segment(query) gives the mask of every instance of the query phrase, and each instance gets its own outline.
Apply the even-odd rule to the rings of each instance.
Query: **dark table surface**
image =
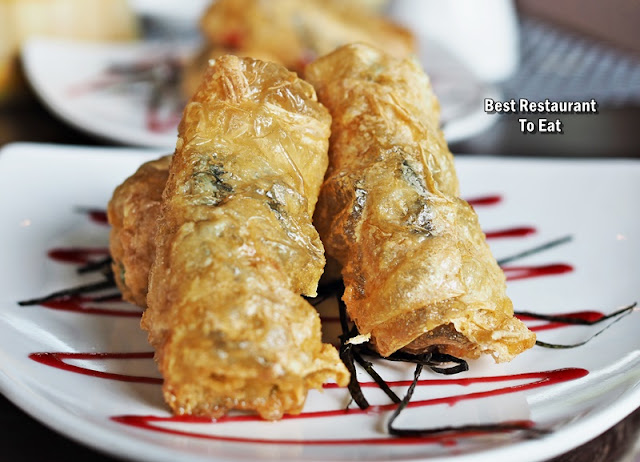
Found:
[[[614,109],[602,109],[598,115],[572,115],[564,117],[565,134],[561,135],[523,135],[518,132],[516,119],[500,115],[495,125],[486,132],[462,143],[451,146],[454,153],[484,154],[509,156],[606,157],[640,158],[640,108],[627,107]],[[0,395],[0,426],[2,446],[0,460],[12,462],[90,460],[97,462],[115,461],[112,457],[104,455],[59,435],[30,417]],[[36,101],[29,100],[7,107],[0,107],[0,147],[11,142],[26,141],[88,145],[103,145],[105,144],[60,122]],[[640,410],[631,410],[628,417],[596,439],[557,458],[553,461],[606,461],[635,460],[630,452],[637,440],[640,427]]]

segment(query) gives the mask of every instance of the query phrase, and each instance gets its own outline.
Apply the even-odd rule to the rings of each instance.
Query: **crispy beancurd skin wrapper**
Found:
[[[322,342],[318,312],[299,295],[314,295],[325,263],[322,244],[310,221],[326,167],[330,119],[327,110],[317,102],[313,88],[280,65],[225,55],[212,64],[205,79],[185,109],[163,199],[156,237],[156,255],[151,271],[146,309],[141,323],[156,351],[156,360],[163,375],[165,399],[175,413],[218,417],[231,409],[256,410],[264,419],[278,419],[285,413],[300,413],[309,388],[319,388],[329,379],[345,385],[349,375],[333,347]]]
[[[535,336],[513,314],[512,302],[506,295],[506,279],[491,253],[472,207],[458,197],[458,184],[452,157],[439,127],[439,107],[427,77],[414,59],[396,60],[369,46],[357,44],[343,47],[307,66],[306,77],[316,88],[320,100],[333,116],[329,167],[314,220],[329,255],[340,262],[346,289],[344,298],[349,314],[362,334],[370,334],[375,348],[385,357],[399,350],[420,354],[435,346],[442,352],[465,358],[476,358],[483,353],[491,354],[497,362],[507,361],[535,344]]]
[[[260,49],[233,49],[219,45],[205,45],[201,50],[190,59],[184,68],[182,73],[180,85],[182,94],[188,99],[196,92],[208,67],[209,61],[228,54],[233,54],[240,57],[249,57],[260,60],[281,63],[279,59],[271,54]]]
[[[155,255],[155,244],[154,240],[163,192],[168,176],[168,172],[171,156],[165,156],[159,159],[145,163],[131,176],[115,189],[107,209],[108,219],[111,226],[109,245],[112,258],[112,267],[116,283],[124,299],[141,307],[146,307],[146,297],[148,289],[149,271]]]
[[[415,51],[413,36],[409,31],[387,20],[381,15],[376,13],[362,1],[328,0],[217,0],[206,11],[201,21],[201,30],[210,44],[231,47],[236,52],[258,52],[270,55],[290,69],[301,72],[306,64],[317,57],[325,54],[344,44],[358,41],[375,44],[394,56],[404,57]]]

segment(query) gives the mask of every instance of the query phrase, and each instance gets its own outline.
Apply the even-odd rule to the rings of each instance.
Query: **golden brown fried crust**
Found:
[[[108,205],[108,220],[111,225],[110,240],[110,252],[113,260],[112,267],[116,283],[122,294],[124,299],[141,307],[146,307],[149,271],[155,254],[155,244],[154,239],[160,208],[162,192],[166,184],[171,156],[165,156],[159,159],[145,163],[130,177],[116,188]]]
[[[182,94],[188,97],[194,94],[200,84],[208,66],[209,61],[228,54],[232,54],[241,57],[250,57],[264,61],[269,61],[277,63],[281,63],[278,58],[261,49],[254,50],[252,49],[233,49],[220,45],[205,45],[205,47],[191,59],[183,69],[181,80],[181,88]]]
[[[375,347],[384,357],[403,348],[413,352],[438,345],[463,357],[474,358],[481,353],[491,353],[496,361],[507,361],[534,344],[535,336],[513,314],[512,303],[506,295],[505,276],[492,256],[473,209],[458,196],[458,184],[451,155],[439,127],[438,105],[427,78],[414,59],[396,60],[369,46],[349,44],[307,66],[306,77],[316,88],[320,101],[328,107],[333,117],[329,167],[316,212],[315,222],[328,253],[342,264],[346,289],[344,299],[349,313],[362,334],[371,334]],[[459,335],[447,335],[445,343],[441,326],[452,326]]]
[[[164,397],[175,413],[217,417],[232,409],[253,409],[266,419],[278,419],[285,413],[300,413],[309,388],[320,388],[325,381],[334,380],[344,385],[349,376],[334,347],[322,343],[319,315],[299,294],[314,295],[325,262],[322,244],[310,221],[326,167],[330,118],[325,108],[317,102],[313,88],[280,65],[225,55],[215,61],[197,92],[185,109],[163,199],[156,239],[156,255],[149,280],[148,307],[142,318],[142,327],[148,331],[164,381]]]

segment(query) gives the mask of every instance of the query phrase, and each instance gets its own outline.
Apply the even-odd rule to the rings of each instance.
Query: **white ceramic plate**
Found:
[[[593,438],[640,406],[640,313],[632,311],[620,322],[607,321],[595,326],[565,326],[538,332],[540,341],[575,344],[610,326],[582,347],[562,350],[534,347],[508,364],[495,365],[489,358],[469,362],[470,371],[447,377],[425,370],[412,401],[420,406],[407,409],[396,422],[403,427],[425,427],[523,421],[552,432],[542,438],[527,440],[520,431],[401,440],[385,434],[389,399],[374,387],[363,390],[377,411],[363,414],[355,410],[340,414],[348,400],[348,390],[336,388],[310,392],[303,417],[274,422],[230,419],[217,422],[173,421],[162,401],[159,380],[143,333],[139,328],[137,308],[121,302],[81,302],[82,309],[126,311],[120,315],[53,309],[44,305],[21,307],[15,302],[98,279],[97,274],[77,275],[75,264],[63,262],[64,257],[83,256],[82,248],[98,258],[107,245],[108,227],[88,211],[104,209],[114,187],[144,161],[161,153],[137,150],[18,144],[4,148],[0,155],[0,240],[3,249],[0,261],[0,390],[20,407],[50,427],[82,443],[122,457],[148,461],[297,460],[453,460],[530,461],[547,459]],[[515,236],[489,240],[498,259],[530,249],[566,235],[574,238],[569,242],[510,263],[506,274],[536,276],[509,282],[509,291],[517,309],[545,313],[568,313],[588,310],[609,313],[639,298],[640,221],[634,212],[640,192],[640,163],[629,161],[545,161],[465,157],[457,160],[464,197],[494,196],[476,205],[484,229],[492,236],[498,231],[516,227]],[[377,370],[388,380],[411,380],[414,367],[406,364],[376,362]],[[393,386],[397,393],[404,396],[407,383]],[[362,370],[357,375],[362,382],[371,381]],[[117,355],[142,352],[142,358]],[[119,380],[126,376],[147,377],[143,379]],[[61,370],[60,361],[71,366]]]
[[[177,136],[177,127],[184,103],[176,84],[163,85],[164,92],[160,92],[154,82],[175,79],[184,61],[194,47],[187,45],[170,45],[153,42],[136,42],[113,44],[34,38],[26,42],[22,50],[23,67],[28,80],[38,97],[52,112],[68,123],[95,136],[128,145],[174,149]]]
[[[91,134],[123,144],[174,149],[178,122],[181,115],[183,103],[177,84],[167,86],[167,91],[158,96],[158,110],[151,108],[155,88],[150,79],[165,76],[170,63],[183,62],[196,46],[151,42],[116,44],[86,43],[55,39],[34,38],[26,42],[22,50],[23,65],[28,79],[35,92],[51,111],[70,124]],[[483,113],[483,98],[500,99],[500,94],[494,86],[482,83],[458,60],[435,42],[426,42],[421,45],[420,57],[425,63],[441,103],[443,127],[447,141],[454,142],[467,138],[484,130],[494,122],[495,118]],[[155,72],[133,72],[132,68],[155,67]],[[129,72],[108,72],[115,68],[129,68]],[[141,80],[133,81],[137,75]]]

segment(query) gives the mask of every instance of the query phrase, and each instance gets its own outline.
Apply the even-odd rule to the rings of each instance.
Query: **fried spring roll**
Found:
[[[374,4],[380,1],[365,0],[218,0],[210,6],[201,19],[201,28],[207,42],[204,48],[185,69],[181,85],[183,93],[187,96],[193,94],[203,74],[207,59],[225,53],[246,56],[281,63],[293,71],[302,72],[307,63],[343,44],[358,41],[375,44],[393,55],[404,56],[414,52],[415,46],[411,32],[391,22],[375,11]]]
[[[497,362],[507,361],[535,344],[535,335],[513,315],[512,301],[506,295],[505,277],[491,253],[472,207],[458,197],[458,184],[452,157],[439,126],[439,107],[427,77],[414,59],[396,60],[369,46],[349,44],[307,66],[306,78],[315,86],[319,99],[330,111],[333,119],[330,149],[330,164],[320,197],[315,222],[328,254],[340,261],[346,289],[344,299],[349,314],[362,334],[370,334],[372,343],[381,355],[386,356],[400,350],[418,354],[437,348],[441,352],[464,358],[476,358],[483,353],[491,354]]]
[[[149,271],[155,255],[155,236],[163,191],[167,181],[171,156],[165,156],[159,159],[145,163],[131,176],[115,189],[107,209],[108,219],[111,226],[109,243],[114,279],[125,300],[142,307],[146,307],[146,298],[148,287]]]
[[[347,43],[358,41],[375,44],[394,55],[405,56],[414,51],[413,36],[409,31],[387,20],[382,16],[362,7],[359,2],[340,0],[216,0],[201,19],[201,28],[209,43],[239,49],[260,50],[273,56],[292,70],[302,71],[306,63]]]
[[[389,21],[376,11],[375,4],[381,4],[379,0],[218,0],[210,6],[201,19],[201,28],[207,42],[204,48],[184,70],[181,87],[184,94],[190,96],[195,90],[202,77],[207,59],[228,53],[281,63],[293,71],[302,72],[307,63],[343,44],[358,41],[374,44],[397,56],[405,56],[415,51],[414,36],[406,29]]]
[[[185,109],[163,199],[156,237],[156,250],[149,281],[148,307],[143,316],[142,327],[148,331],[164,381],[163,396],[175,413],[218,417],[231,409],[256,410],[264,419],[278,419],[285,413],[300,413],[309,388],[320,388],[329,379],[344,385],[349,376],[334,347],[322,343],[319,314],[299,294],[314,295],[325,263],[322,244],[311,220],[326,166],[330,120],[327,110],[317,102],[313,88],[280,65],[225,55],[212,64],[205,79]]]

